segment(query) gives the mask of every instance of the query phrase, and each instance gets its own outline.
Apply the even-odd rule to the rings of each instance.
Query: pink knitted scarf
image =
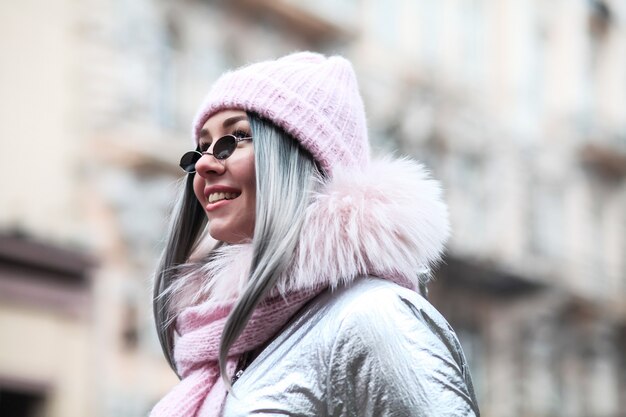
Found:
[[[202,305],[188,308],[177,318],[176,327],[180,335],[176,342],[174,352],[175,362],[183,380],[152,409],[151,417],[210,417],[222,415],[227,390],[220,375],[218,362],[220,338],[227,318],[232,308],[233,304],[209,309]],[[232,379],[241,354],[259,348],[275,335],[302,306],[320,291],[300,291],[285,297],[279,296],[267,300],[257,307],[243,332],[230,349],[226,367],[228,377]]]

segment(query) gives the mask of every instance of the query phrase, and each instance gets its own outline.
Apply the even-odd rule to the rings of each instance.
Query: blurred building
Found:
[[[414,71],[407,87],[398,90],[399,103],[385,122],[383,131],[396,138],[402,148],[425,161],[445,185],[453,226],[448,262],[441,268],[439,280],[432,286],[433,299],[460,334],[471,363],[483,413],[489,416],[624,416],[626,392],[626,260],[626,26],[626,2],[478,2],[448,7],[452,2],[432,2],[433,13],[442,23],[428,28],[434,53],[413,68],[434,68],[438,71]]]
[[[305,48],[347,55],[355,64],[369,116],[370,130],[377,153],[396,149],[422,160],[443,183],[454,229],[447,259],[431,288],[431,298],[457,330],[470,361],[484,416],[620,416],[626,408],[626,182],[626,1],[426,0],[354,0],[305,2],[293,0],[81,1],[40,2],[24,0],[0,4],[0,134],[1,138],[0,299],[0,416],[9,403],[18,416],[141,416],[177,381],[162,357],[152,324],[150,280],[179,178],[176,160],[190,145],[189,125],[195,109],[213,80],[227,68]]]
[[[88,382],[93,377],[89,369],[90,339],[93,332],[89,319],[91,297],[89,271],[93,262],[83,254],[30,241],[21,235],[9,236],[0,236],[0,328],[3,332],[0,347],[0,415],[7,417],[53,415],[80,416],[85,412],[91,395]]]

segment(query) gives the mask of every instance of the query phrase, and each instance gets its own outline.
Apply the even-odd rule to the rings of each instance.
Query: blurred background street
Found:
[[[347,56],[355,66],[365,104],[374,154],[408,155],[423,162],[443,184],[454,231],[445,260],[430,287],[430,299],[456,329],[471,366],[483,417],[626,417],[626,0],[55,0],[1,0],[0,15],[0,417],[142,417],[177,380],[162,355],[152,320],[151,281],[180,174],[177,159],[191,147],[191,118],[211,84],[225,69],[303,49]]]

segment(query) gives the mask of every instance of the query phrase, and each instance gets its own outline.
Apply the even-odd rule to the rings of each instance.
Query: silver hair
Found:
[[[178,266],[186,262],[193,250],[206,225],[206,216],[193,191],[193,175],[187,175],[186,179],[181,182],[179,196],[173,210],[168,230],[166,244],[154,275],[153,300],[153,314],[161,347],[170,366],[178,375],[173,356],[173,345],[174,339],[173,316],[170,306],[171,294],[167,290],[176,278]]]
[[[229,349],[244,329],[258,303],[276,286],[278,278],[288,265],[294,254],[304,219],[305,208],[310,202],[313,190],[322,180],[321,172],[311,155],[295,140],[272,123],[252,113],[247,113],[253,137],[256,178],[256,215],[252,245],[253,253],[248,284],[235,304],[225,324],[221,340],[219,356],[220,371],[229,390],[230,385],[224,368]],[[157,330],[162,349],[172,369],[177,372],[173,357],[173,327],[169,295],[166,290],[176,280],[176,267],[187,261],[206,226],[206,217],[193,192],[193,175],[189,175],[173,214],[167,241],[155,277],[153,309]]]

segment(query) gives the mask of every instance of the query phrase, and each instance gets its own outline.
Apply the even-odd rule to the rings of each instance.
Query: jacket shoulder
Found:
[[[386,281],[370,277],[359,280],[349,287],[338,291],[331,302],[331,309],[337,320],[332,326],[335,337],[330,356],[329,387],[341,396],[328,395],[332,402],[328,407],[339,411],[355,407],[368,416],[367,409],[389,411],[389,415],[395,415],[393,409],[403,415],[423,415],[416,412],[437,415],[470,415],[478,413],[468,368],[460,345],[452,328],[438,311],[425,299],[415,292]]]
[[[358,280],[351,285],[331,292],[323,303],[327,303],[332,313],[344,326],[348,324],[369,326],[371,317],[381,318],[398,319],[402,316],[408,315],[428,326],[440,327],[448,331],[452,331],[451,327],[439,312],[428,301],[415,291],[400,286],[392,282],[374,277],[366,277]]]

